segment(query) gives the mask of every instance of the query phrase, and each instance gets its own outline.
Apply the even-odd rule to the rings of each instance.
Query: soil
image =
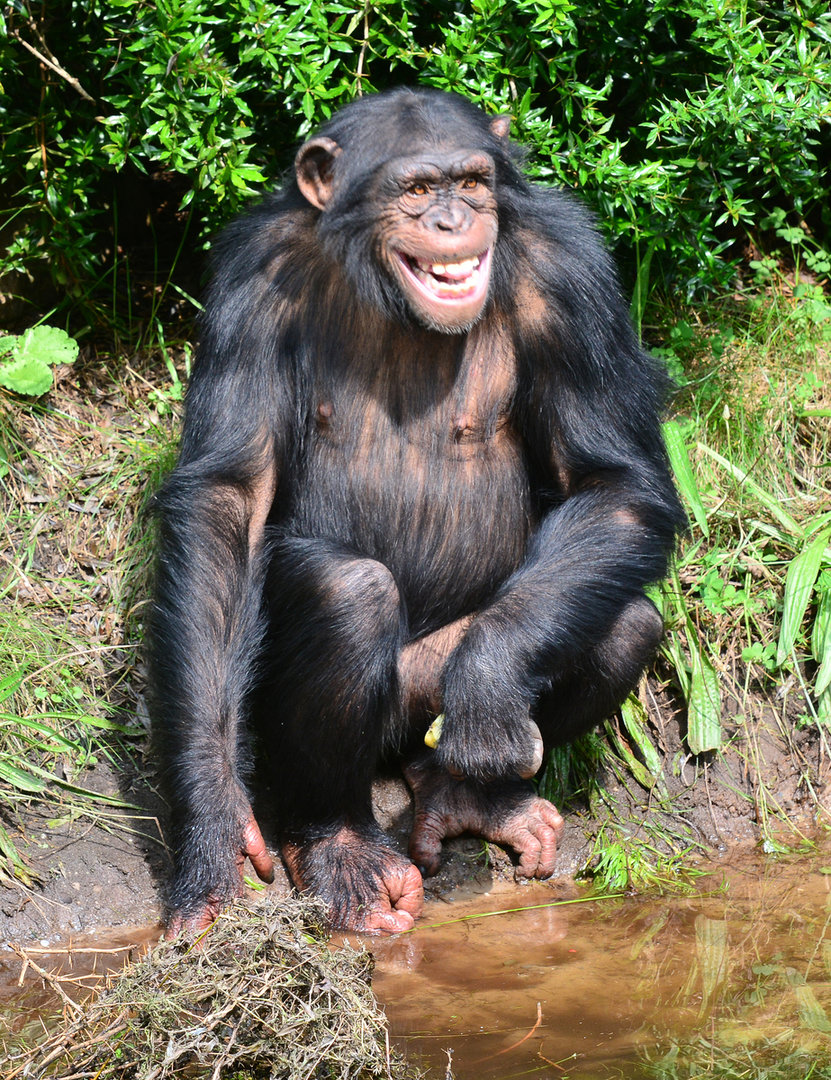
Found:
[[[0,891],[0,940],[52,944],[69,936],[128,925],[158,923],[168,862],[163,835],[163,811],[150,781],[129,762],[101,764],[85,776],[85,785],[103,793],[121,797],[142,808],[139,813],[122,812],[121,821],[106,826],[82,819],[50,826],[54,810],[30,811],[22,823],[19,848],[41,881],[35,889],[13,888]],[[673,811],[667,812],[635,786],[634,790],[608,774],[602,778],[605,792],[621,809],[621,819],[629,836],[635,836],[646,820],[653,829],[662,824],[677,835],[680,824],[699,853],[723,851],[760,840],[762,811],[758,793],[764,790],[795,825],[809,831],[815,826],[816,795],[811,793],[809,779],[820,784],[821,753],[808,733],[786,744],[769,709],[767,725],[761,717],[749,732],[746,725],[737,726],[725,752],[705,762],[685,761],[675,777],[667,772]],[[514,881],[512,860],[506,852],[471,837],[447,842],[441,872],[425,882],[426,899],[446,899],[472,892],[483,893],[499,882],[502,889]],[[568,810],[554,882],[561,893],[569,894],[574,878],[589,862],[600,822],[585,807]],[[377,818],[401,851],[405,853],[411,818],[410,795],[403,781],[394,775],[376,780],[374,802]],[[678,723],[665,731],[668,761],[681,746]],[[287,893],[291,886],[280,864],[272,890]],[[750,740],[754,757],[764,763],[762,777],[748,764]],[[515,882],[519,902],[526,883]],[[787,833],[782,819],[779,832]]]

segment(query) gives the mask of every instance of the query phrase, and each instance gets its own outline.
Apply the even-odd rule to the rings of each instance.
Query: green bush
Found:
[[[404,83],[420,83],[462,92],[489,110],[513,113],[514,135],[531,147],[530,169],[539,177],[578,190],[596,210],[602,226],[641,275],[690,292],[725,287],[751,240],[765,254],[763,223],[779,210],[813,249],[828,248],[831,176],[824,163],[831,158],[831,17],[823,0],[613,0],[573,4],[566,0],[230,0],[11,0],[0,33],[0,188],[5,252],[0,258],[0,273],[46,266],[70,304],[129,293],[129,283],[112,284],[124,268],[124,221],[133,210],[129,178],[164,177],[168,217],[150,204],[151,222],[177,243],[204,246],[212,232],[250,197],[277,183],[299,138],[356,94]]]

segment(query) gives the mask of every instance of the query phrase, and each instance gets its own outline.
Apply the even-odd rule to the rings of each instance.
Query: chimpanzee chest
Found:
[[[379,393],[319,394],[309,404],[303,467],[294,494],[290,530],[301,535],[326,536],[385,564],[393,573],[404,596],[411,624],[423,629],[482,604],[523,559],[530,526],[530,493],[521,441],[511,421],[513,378],[469,363],[449,388],[437,387],[406,404]]]

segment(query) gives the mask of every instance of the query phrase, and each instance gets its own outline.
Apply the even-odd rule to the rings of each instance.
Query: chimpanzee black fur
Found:
[[[514,847],[527,877],[551,874],[561,818],[524,780],[540,763],[542,746],[568,741],[609,715],[632,688],[659,641],[662,625],[643,588],[664,574],[682,517],[658,427],[666,379],[636,342],[612,266],[584,210],[572,198],[524,179],[503,117],[490,118],[461,98],[435,91],[402,89],[353,102],[302,147],[286,187],[232,224],[218,243],[178,464],[159,496],[161,547],[151,653],[153,705],[171,810],[175,869],[169,899],[169,927],[202,927],[239,891],[244,857],[268,880],[272,867],[246,793],[249,713],[257,711],[269,754],[282,855],[295,883],[324,897],[338,926],[378,931],[408,928],[422,907],[420,869],[392,848],[373,818],[369,789],[380,754],[399,749],[417,802],[410,855],[424,872],[436,872],[442,838],[467,830]],[[446,717],[436,750],[425,750],[420,740],[437,712]]]

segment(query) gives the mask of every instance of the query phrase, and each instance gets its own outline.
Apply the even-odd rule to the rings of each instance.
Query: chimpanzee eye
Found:
[[[420,183],[413,183],[408,190],[408,194],[419,197],[422,197],[428,194],[429,190],[426,184]]]
[[[479,187],[480,183],[479,178],[472,176],[467,176],[462,182],[461,186],[463,190],[473,190]]]

